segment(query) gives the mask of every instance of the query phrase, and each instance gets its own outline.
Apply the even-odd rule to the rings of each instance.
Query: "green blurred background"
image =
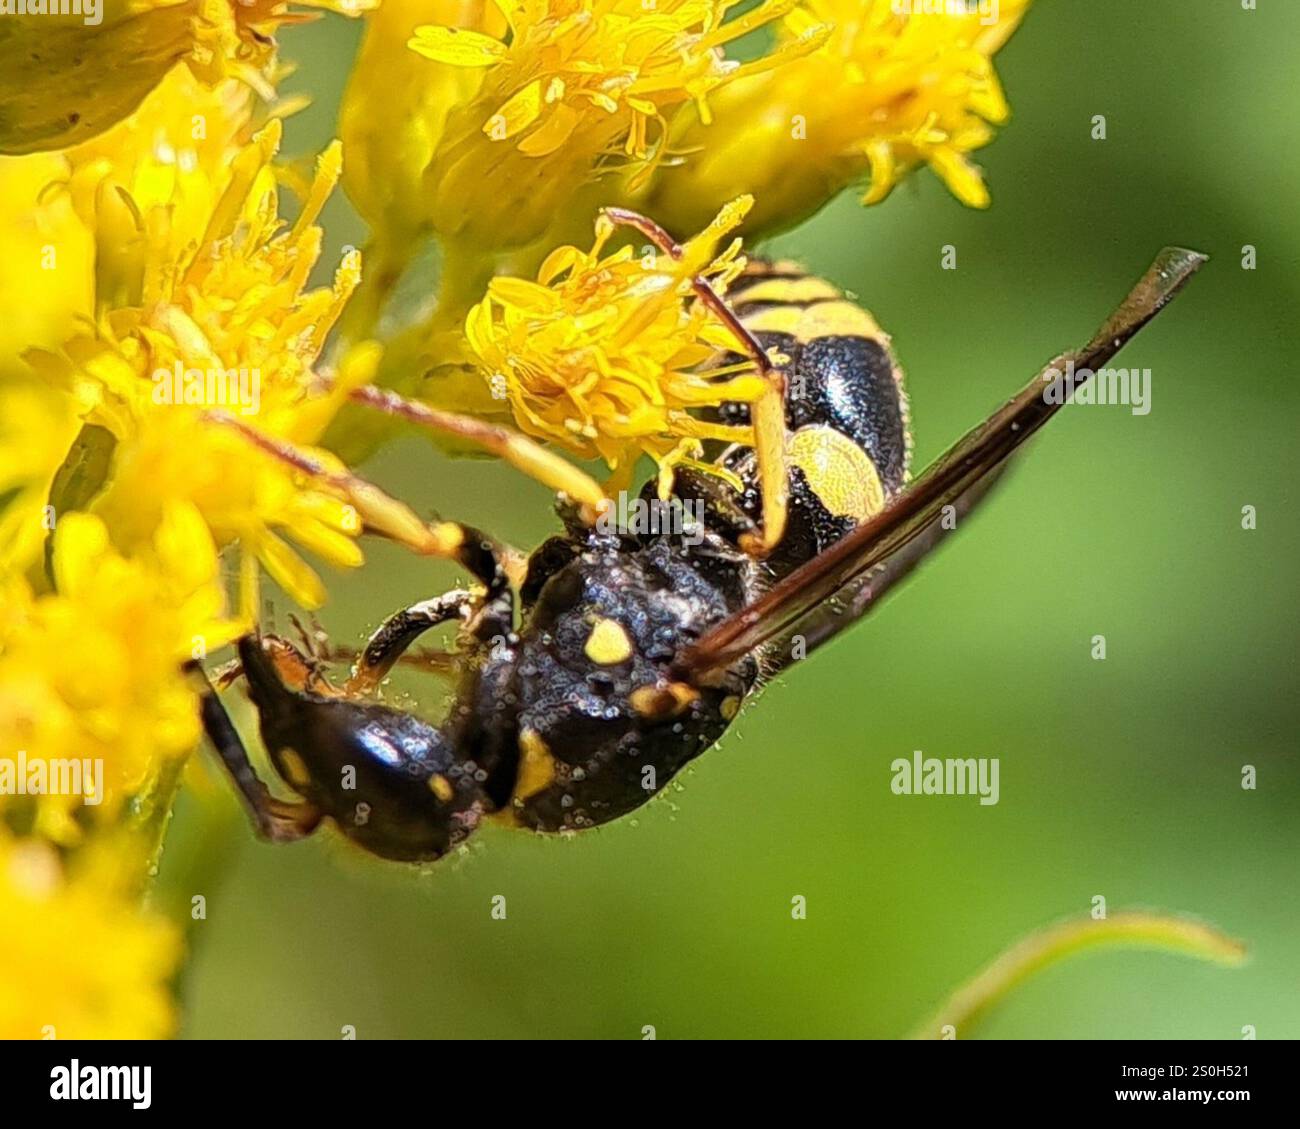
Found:
[[[487,828],[463,856],[422,872],[363,859],[329,834],[288,849],[256,843],[217,776],[185,797],[173,826],[159,896],[186,905],[194,892],[208,898],[183,986],[188,1036],[337,1038],[347,1024],[361,1037],[639,1037],[652,1024],[660,1037],[890,1037],[906,1033],[965,978],[1024,933],[1106,899],[1110,907],[1189,911],[1250,942],[1251,963],[1233,971],[1153,952],[1097,952],[1052,969],[1020,989],[978,1029],[984,1037],[1242,1037],[1300,1037],[1300,769],[1296,757],[1296,477],[1300,140],[1295,101],[1300,6],[1267,0],[1249,12],[1236,0],[1110,0],[1088,4],[1038,3],[997,63],[1016,116],[981,157],[995,201],[986,214],[965,210],[925,171],[873,210],[845,196],[775,246],[856,293],[890,332],[909,375],[919,467],[1057,352],[1084,339],[1165,243],[1208,251],[1212,263],[1119,362],[1153,369],[1152,413],[1136,418],[1123,406],[1067,409],[1035,444],[988,510],[877,615],[771,687],[718,746],[637,817],[565,842]],[[448,460],[413,438],[384,450],[367,472],[427,512],[442,511],[531,546],[554,527],[545,490],[490,462]],[[364,573],[335,577],[323,621],[336,640],[355,643],[389,610],[447,587],[455,572],[375,545]],[[312,91],[316,103],[290,123],[287,150],[308,154],[334,135],[338,98],[362,28],[333,17],[283,35],[283,52],[303,65],[288,87]],[[889,762],[918,749],[933,757],[1000,757],[1001,803],[891,794]],[[365,233],[341,194],[327,213],[327,261]],[[939,270],[941,244],[957,246],[959,270]],[[1108,140],[1090,140],[1092,115],[1107,116]],[[1107,636],[1108,659],[1090,659],[1092,635]],[[1258,270],[1241,269],[1242,245],[1258,248]],[[1240,788],[1244,764],[1257,766],[1258,790]],[[1258,530],[1240,528],[1245,504],[1258,508]],[[791,920],[793,895],[807,897],[807,920]],[[507,896],[508,920],[490,918],[496,894]]]

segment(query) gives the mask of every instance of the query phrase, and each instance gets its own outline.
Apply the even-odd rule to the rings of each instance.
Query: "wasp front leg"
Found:
[[[373,690],[420,635],[433,628],[456,619],[466,624],[482,599],[467,590],[453,590],[438,597],[415,604],[392,615],[376,630],[354,663],[351,676],[344,688],[348,693],[364,693]]]
[[[238,433],[253,446],[290,467],[339,491],[356,510],[368,532],[386,537],[420,554],[459,562],[486,588],[471,627],[477,634],[490,636],[510,630],[513,616],[513,598],[510,586],[511,570],[519,571],[523,557],[480,531],[455,521],[424,522],[407,506],[362,477],[327,464],[319,455],[262,432],[225,412],[216,410],[206,413],[209,421]]]
[[[310,835],[321,822],[322,812],[306,801],[288,802],[275,798],[253,769],[244,745],[217,693],[198,664],[194,662],[186,668],[201,685],[200,716],[206,734],[229,774],[252,817],[258,832],[263,838],[275,842],[292,842]]]
[[[565,459],[517,431],[470,416],[444,411],[371,384],[351,390],[348,397],[354,402],[410,423],[425,430],[467,441],[498,457],[526,475],[571,498],[581,506],[586,522],[591,525],[608,508],[609,500],[604,490],[595,480]]]

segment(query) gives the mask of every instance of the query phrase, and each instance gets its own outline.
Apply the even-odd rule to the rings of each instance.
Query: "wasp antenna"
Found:
[[[762,531],[741,537],[741,545],[745,552],[757,558],[766,557],[782,539],[786,526],[789,489],[785,450],[785,375],[772,361],[763,345],[703,274],[695,274],[689,282],[696,296],[729,330],[737,342],[737,351],[748,356],[765,382],[762,392],[751,402],[754,434],[753,442],[763,486]],[[645,215],[624,208],[606,207],[601,214],[613,224],[628,227],[643,234],[656,247],[675,261],[682,258],[685,250],[663,227]]]

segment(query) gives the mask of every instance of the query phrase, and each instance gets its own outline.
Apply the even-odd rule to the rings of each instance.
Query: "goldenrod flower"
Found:
[[[663,167],[643,206],[666,222],[688,226],[700,222],[708,201],[751,191],[758,201],[746,229],[753,232],[791,226],[817,210],[841,189],[866,178],[865,204],[880,202],[913,167],[927,163],[961,202],[973,207],[986,207],[990,196],[968,154],[989,142],[1010,113],[991,59],[1020,24],[1030,0],[1002,0],[995,5],[898,4],[897,0],[808,0],[784,20],[783,35],[798,38],[810,23],[832,25],[832,37],[812,54],[789,62],[778,74],[753,76],[719,91],[709,118],[685,115],[673,136],[673,148],[692,155],[681,167]]]
[[[340,133],[347,159],[342,182],[349,197],[376,235],[397,254],[407,241],[427,230],[432,220],[423,176],[443,135],[447,115],[474,95],[486,71],[430,61],[407,48],[419,25],[433,21],[444,26],[504,34],[506,23],[492,0],[387,0],[366,22],[366,31],[341,104]],[[372,254],[367,255],[367,286],[375,267]]]
[[[294,10],[290,0],[198,0],[199,10],[193,26],[193,43],[188,61],[195,70],[213,84],[225,77],[238,77],[268,100],[275,97],[273,81],[276,58],[275,32],[282,26],[306,22],[316,18],[314,14]],[[358,16],[377,7],[381,0],[292,0],[309,8],[326,10],[348,16]]]
[[[70,397],[36,381],[7,378],[0,372],[0,576],[10,569],[21,570],[35,559],[51,525],[45,511],[54,475],[64,460],[81,424]]]
[[[320,392],[314,364],[359,275],[359,256],[346,255],[331,289],[304,290],[320,252],[321,232],[313,223],[339,175],[339,146],[327,150],[294,227],[282,231],[272,161],[279,145],[280,125],[273,121],[231,160],[226,186],[210,210],[201,239],[178,240],[172,226],[175,211],[161,204],[146,213],[140,236],[145,246],[138,304],[103,311],[95,331],[69,340],[60,358],[46,358],[42,366],[66,381],[88,421],[107,428],[119,440],[109,480],[93,509],[108,521],[116,545],[128,551],[149,541],[169,506],[182,501],[197,508],[220,546],[239,538],[244,556],[243,611],[255,612],[254,561],[258,559],[297,601],[310,608],[321,604],[325,593],[318,577],[279,537],[277,529],[333,564],[355,566],[362,558],[353,538],[360,528],[355,515],[334,493],[298,483],[295,473],[206,416],[213,408],[232,411],[263,432],[301,444],[314,443],[343,402],[348,389],[368,376],[363,366],[347,366],[328,394]]]
[[[493,279],[484,298],[469,314],[464,332],[489,384],[512,408],[517,425],[528,434],[555,442],[581,458],[603,458],[615,473],[615,484],[626,487],[640,453],[650,454],[661,467],[661,486],[667,490],[674,465],[694,459],[703,438],[738,438],[739,429],[702,423],[694,412],[732,400],[754,400],[767,385],[747,361],[730,369],[702,369],[723,350],[739,348],[733,335],[691,291],[691,277],[702,273],[721,291],[745,266],[737,239],[718,254],[717,243],[740,223],[751,202],[743,198],[726,207],[706,230],[685,244],[680,259],[636,252],[628,246],[608,255],[602,253],[615,228],[602,216],[590,252],[568,245],[553,252],[541,266],[536,281],[504,277]]]
[[[134,113],[98,137],[65,152],[67,170],[45,189],[50,200],[69,199],[95,241],[95,304],[98,311],[143,304],[147,262],[176,263],[205,237],[207,228],[233,174],[233,163],[253,133],[254,99],[250,89],[232,78],[209,85],[197,79],[188,67],[174,67]]]
[[[0,754],[15,772],[20,753],[24,763],[80,761],[81,791],[36,795],[38,829],[58,841],[76,841],[83,824],[103,825],[117,814],[126,799],[140,792],[165,762],[189,754],[200,737],[196,693],[181,672],[182,663],[225,645],[247,627],[223,617],[224,599],[215,546],[195,507],[177,503],[168,507],[151,542],[130,559],[115,551],[103,520],[79,512],[60,517],[54,535],[54,593],[36,597],[20,579],[11,577],[0,590]],[[103,766],[86,772],[85,761]],[[19,802],[7,794],[5,805]]]
[[[114,308],[141,304],[147,257],[174,262],[202,240],[217,204],[230,180],[232,162],[252,133],[253,97],[249,89],[231,79],[209,88],[183,66],[173,68],[132,114],[92,141],[60,152],[0,158],[0,197],[7,203],[0,217],[0,244],[6,248],[6,270],[0,273],[0,303],[9,313],[0,323],[0,379],[30,373],[23,355],[32,349],[56,350],[97,315]]]
[[[164,918],[140,909],[95,867],[69,874],[52,847],[37,840],[16,840],[0,834],[0,1039],[158,1039],[174,1034],[178,1015],[168,984],[179,963],[182,947],[178,929]]]
[[[303,292],[319,252],[320,232],[313,222],[338,176],[338,148],[328,151],[296,227],[281,233],[272,161],[280,138],[278,122],[249,142],[253,111],[250,91],[231,79],[208,88],[185,67],[176,67],[132,115],[92,141],[62,153],[0,159],[0,184],[18,205],[8,215],[15,254],[3,284],[20,333],[0,341],[0,375],[24,374],[29,361],[66,393],[62,399],[7,389],[6,400],[45,426],[0,443],[0,480],[24,491],[0,519],[12,538],[14,559],[44,534],[41,509],[78,417],[106,427],[119,441],[108,486],[96,505],[111,522],[115,541],[127,551],[149,542],[170,503],[195,503],[222,545],[237,538],[305,605],[324,599],[319,579],[270,530],[278,525],[334,563],[356,565],[355,522],[342,502],[314,490],[300,490],[286,469],[248,450],[246,442],[202,421],[204,408],[231,407],[230,394],[250,396],[235,409],[258,414],[258,425],[301,442],[318,438],[340,398],[313,396],[314,361],[359,272],[355,255],[345,260],[334,289]],[[253,604],[253,582],[245,567],[245,611]]]
[[[723,22],[736,0],[585,0],[515,0],[499,4],[509,24],[508,39],[455,26],[420,26],[410,44],[413,50],[440,64],[484,71],[476,96],[450,114],[426,178],[433,226],[442,236],[471,241],[480,249],[509,248],[536,238],[577,189],[604,169],[630,164],[647,168],[662,157],[670,120],[681,107],[692,103],[703,120],[708,120],[708,98],[726,84],[776,65],[789,55],[814,47],[818,33],[793,37],[785,50],[744,65],[725,59],[721,49],[736,38],[787,13],[795,0],[767,0],[743,17]]]
[[[0,275],[0,380],[28,372],[21,356],[32,347],[56,348],[93,312],[94,241],[66,195],[50,189],[69,174],[66,161],[58,155],[38,154],[22,157],[0,157],[0,244],[5,264]]]

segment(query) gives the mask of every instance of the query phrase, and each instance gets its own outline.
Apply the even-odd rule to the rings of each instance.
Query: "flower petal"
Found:
[[[408,46],[417,53],[435,61],[462,67],[485,67],[494,65],[503,59],[507,51],[505,45],[495,38],[473,30],[450,27],[425,25],[416,28],[414,37],[408,42]]]

